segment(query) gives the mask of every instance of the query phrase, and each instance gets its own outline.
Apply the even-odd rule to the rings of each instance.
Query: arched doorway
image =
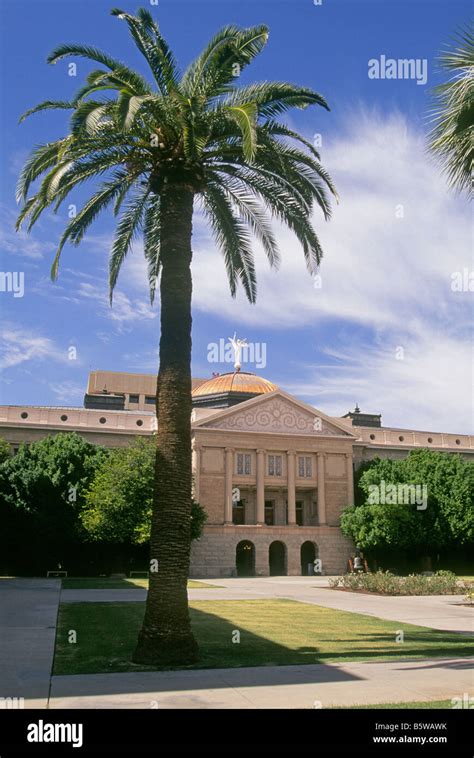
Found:
[[[316,544],[309,541],[305,541],[301,546],[300,552],[301,560],[301,574],[304,576],[312,575],[314,571],[314,561],[318,556],[318,552]]]
[[[270,576],[278,576],[287,575],[286,556],[286,548],[285,544],[279,541],[273,541],[269,548],[269,568]]]
[[[237,576],[242,577],[251,577],[255,576],[255,547],[253,543],[247,540],[245,540],[238,543],[236,549],[236,564]]]

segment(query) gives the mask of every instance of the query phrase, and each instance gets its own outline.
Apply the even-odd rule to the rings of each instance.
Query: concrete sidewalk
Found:
[[[60,579],[1,579],[0,584],[0,697],[4,698],[11,697],[24,698],[26,708],[47,708],[54,651],[57,615],[61,588]]]
[[[449,699],[474,694],[472,661],[468,659],[428,659],[396,660],[388,662],[343,663],[291,666],[139,673],[56,676],[52,678],[49,708],[121,708],[202,709],[324,708],[335,706]]]

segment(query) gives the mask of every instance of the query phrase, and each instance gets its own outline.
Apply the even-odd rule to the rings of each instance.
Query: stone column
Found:
[[[317,452],[317,478],[318,496],[317,500],[318,520],[318,525],[326,525],[326,513],[325,490],[325,453]]]
[[[257,500],[256,519],[256,523],[262,525],[265,523],[265,488],[264,484],[265,474],[265,450],[261,449],[257,449]]]
[[[287,451],[287,490],[288,512],[288,525],[296,525],[296,494],[295,479],[296,475],[295,462],[295,451]]]
[[[225,448],[225,496],[224,519],[224,524],[232,524],[232,486],[233,480],[234,450],[231,448]]]
[[[353,469],[353,459],[352,454],[346,454],[346,459],[347,493],[347,505],[354,505],[354,492]]]
[[[200,478],[201,456],[201,448],[195,442],[193,446],[195,467],[194,474],[194,478],[193,497],[196,502],[199,502],[200,488]]]

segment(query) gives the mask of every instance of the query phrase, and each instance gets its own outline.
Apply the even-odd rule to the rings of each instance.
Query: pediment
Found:
[[[343,423],[339,423],[316,409],[301,402],[278,390],[260,397],[251,399],[229,409],[222,411],[208,419],[203,419],[194,426],[232,431],[238,431],[313,436],[333,436],[353,438],[357,436],[347,430]]]

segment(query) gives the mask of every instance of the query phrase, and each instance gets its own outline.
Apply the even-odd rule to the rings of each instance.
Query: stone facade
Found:
[[[209,380],[193,380],[194,393],[205,405],[195,405],[192,415],[194,496],[207,511],[208,519],[201,538],[192,545],[191,575],[195,577],[284,574],[295,575],[308,573],[308,565],[319,559],[317,566],[325,575],[344,571],[353,546],[340,532],[341,511],[353,502],[353,473],[362,463],[375,457],[403,458],[413,449],[430,448],[474,459],[474,437],[470,436],[381,427],[380,416],[363,415],[358,411],[341,418],[331,417],[283,392],[266,380],[252,374],[235,372]],[[156,431],[156,414],[151,407],[156,385],[155,377],[114,372],[91,372],[87,392],[93,408],[21,406],[0,406],[0,433],[16,452],[21,442],[29,443],[60,432],[77,432],[89,441],[114,448],[128,445],[138,436],[152,436]],[[112,409],[107,401],[121,395],[123,410]],[[353,425],[354,419],[374,422],[366,427]]]
[[[344,571],[353,546],[341,533],[339,526],[341,510],[353,502],[353,444],[357,436],[349,427],[277,390],[233,407],[208,414],[193,424],[193,462],[196,499],[206,508],[208,519],[201,538],[192,545],[191,576],[218,576],[287,574],[292,575],[307,574],[315,559],[319,559],[318,569],[327,575]]]
[[[302,565],[302,548],[305,543],[311,543],[314,547],[314,557],[321,559],[321,571],[325,574],[337,574],[345,572],[348,558],[353,548],[352,542],[342,535],[339,528],[326,526],[314,527],[301,527],[279,526],[268,527],[207,525],[200,539],[193,542],[191,557],[191,576],[204,578],[237,576],[236,556],[238,544],[250,541],[254,546],[254,576],[270,576],[270,546],[277,541],[285,546],[285,563],[282,573],[292,576],[300,575],[308,571],[307,565]]]
[[[354,465],[356,470],[364,462],[369,461],[377,457],[381,458],[398,459],[405,458],[413,449],[426,448],[442,452],[458,453],[467,460],[474,460],[474,436],[466,434],[438,433],[398,428],[382,427],[378,428],[360,427],[351,427],[359,435],[353,447]]]

